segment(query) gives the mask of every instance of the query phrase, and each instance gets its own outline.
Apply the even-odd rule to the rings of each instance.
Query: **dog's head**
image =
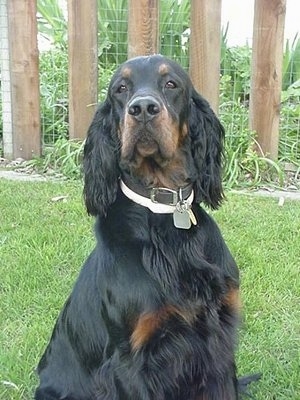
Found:
[[[213,208],[217,208],[223,198],[221,172],[224,131],[219,121],[205,100],[197,93],[185,71],[176,63],[160,55],[146,57],[137,57],[122,64],[115,73],[110,83],[106,100],[99,108],[89,129],[84,152],[85,198],[88,213],[95,215],[105,215],[108,207],[115,201],[119,177],[125,176],[140,188],[166,187],[170,189],[177,189],[192,182],[196,201],[203,202]]]

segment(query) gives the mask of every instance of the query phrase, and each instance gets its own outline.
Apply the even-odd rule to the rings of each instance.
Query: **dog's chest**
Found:
[[[159,243],[148,243],[142,249],[138,257],[134,257],[131,262],[132,271],[129,290],[131,294],[129,301],[130,305],[135,304],[134,310],[129,319],[131,348],[135,351],[157,342],[166,342],[174,340],[174,333],[189,337],[192,341],[199,335],[199,326],[204,326],[209,323],[209,319],[217,317],[219,300],[222,293],[222,283],[217,271],[206,262],[195,254],[187,254],[186,243],[181,243],[181,247],[172,248],[163,241]],[[126,314],[126,301],[123,305]],[[208,304],[210,310],[207,314]]]

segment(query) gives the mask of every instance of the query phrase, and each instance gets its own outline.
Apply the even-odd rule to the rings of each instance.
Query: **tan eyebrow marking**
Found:
[[[160,65],[158,71],[160,75],[167,75],[165,74],[169,73],[169,66],[166,64],[164,63]]]
[[[128,78],[130,77],[132,73],[132,69],[129,67],[123,67],[122,71],[121,71],[123,79],[124,78]]]

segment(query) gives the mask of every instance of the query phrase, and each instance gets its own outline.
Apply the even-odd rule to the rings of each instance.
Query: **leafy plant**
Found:
[[[44,143],[52,143],[59,138],[68,136],[68,60],[64,51],[55,47],[50,50],[40,54],[40,100],[42,123],[42,134]]]
[[[107,65],[107,66],[100,64],[99,71],[99,77],[98,88],[99,100],[100,102],[104,100],[107,94],[107,90],[112,76],[115,71],[115,65]]]
[[[68,140],[64,138],[59,138],[52,147],[45,148],[45,153],[43,158],[34,159],[28,162],[28,165],[32,166],[42,173],[58,173],[64,176],[69,179],[79,179],[81,176],[81,169],[83,152],[84,142],[77,140]]]
[[[225,76],[230,77],[230,85],[227,85],[226,92],[227,97],[233,100],[237,101],[240,99],[244,101],[248,101],[249,97],[250,87],[250,74],[251,48],[247,45],[243,46],[229,47],[225,47],[227,42],[223,40],[222,50],[221,57],[221,76]]]
[[[286,90],[282,92],[281,122],[281,134],[279,142],[279,158],[287,160],[296,163],[300,166],[300,138],[299,134],[300,128],[300,78],[299,80],[290,85]]]
[[[221,78],[221,93],[222,93],[220,109],[220,118],[226,129],[225,153],[226,159],[224,170],[224,182],[227,188],[240,187],[257,187],[263,184],[272,183],[276,182],[276,185],[282,186],[284,182],[284,172],[281,164],[271,160],[264,156],[262,151],[259,152],[259,146],[257,141],[255,132],[250,131],[248,124],[248,107],[240,100],[235,101],[227,99],[226,89],[228,85],[231,85],[231,77],[226,75]]]
[[[283,73],[282,84],[282,89],[285,91],[296,81],[300,80],[300,38],[298,38],[298,34],[296,34],[293,40],[291,46],[289,40],[286,41],[286,43],[282,66],[283,68],[282,75]]]
[[[190,2],[185,0],[181,1],[175,0],[164,0],[160,2],[160,53],[181,63],[184,68],[188,69],[188,48],[190,33],[189,25],[190,27]]]
[[[99,60],[102,65],[117,65],[123,62],[127,59],[128,23],[127,24],[128,17],[127,0],[121,0],[117,1],[109,0],[98,0],[98,20],[99,26],[98,30],[99,34],[98,38],[99,48],[98,50]]]
[[[67,22],[61,6],[59,0],[38,0],[37,5],[38,13],[37,17],[38,19],[38,25],[39,31],[43,37],[44,37],[57,47],[62,49],[66,49],[67,37]]]

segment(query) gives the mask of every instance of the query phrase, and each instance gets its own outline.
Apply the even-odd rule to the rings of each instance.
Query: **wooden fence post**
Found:
[[[85,138],[89,126],[92,120],[97,105],[98,85],[98,70],[97,66],[98,62],[97,45],[97,0],[68,0],[68,40],[69,62],[69,134],[70,138]]]
[[[286,5],[286,0],[255,0],[255,9],[253,33],[253,43],[250,102],[250,129],[256,131],[258,138],[258,143],[264,155],[267,155],[273,159],[277,159],[278,153],[280,104],[282,77],[282,66],[284,27]]]
[[[221,49],[221,0],[191,0],[191,26],[190,49],[190,76],[195,87],[209,102],[213,110],[218,114],[219,102],[220,59]]]
[[[39,86],[39,59],[37,43],[37,23],[36,19],[37,5],[37,1],[27,0],[8,0],[7,4],[8,18],[9,46],[10,75],[11,89],[11,101],[13,148],[13,152],[12,157],[17,158],[30,159],[34,156],[39,156],[41,152],[40,125]]]
[[[159,21],[159,13],[158,0],[128,0],[128,58],[130,58],[141,55],[150,55],[158,52],[159,44],[159,31],[158,27]]]

